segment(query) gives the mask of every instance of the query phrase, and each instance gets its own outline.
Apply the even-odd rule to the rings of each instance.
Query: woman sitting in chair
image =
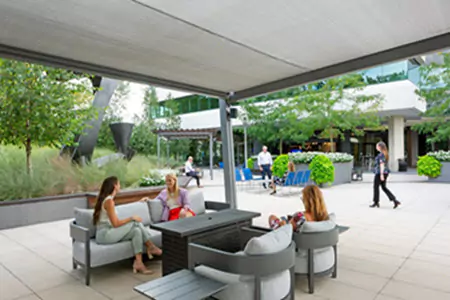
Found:
[[[274,190],[269,194],[272,195],[276,194],[276,184],[281,185],[285,183],[287,177],[290,172],[295,172],[295,167],[294,163],[290,161],[288,164],[287,169],[287,170],[281,178],[273,175],[272,180],[270,187]]]
[[[182,218],[188,217],[195,216],[195,214],[189,207],[189,201],[187,195],[187,190],[178,187],[177,177],[173,174],[168,174],[165,178],[166,184],[166,188],[155,198],[160,200],[163,206],[162,221],[169,221],[176,220]]]
[[[305,221],[312,222],[316,222],[328,220],[329,217],[321,190],[315,185],[310,185],[303,188],[301,198],[303,202],[305,208],[305,212],[297,212],[292,215],[285,217],[278,218],[278,217],[272,214],[269,218],[269,225],[273,230],[288,223],[292,224],[294,231],[298,231],[302,225]]]

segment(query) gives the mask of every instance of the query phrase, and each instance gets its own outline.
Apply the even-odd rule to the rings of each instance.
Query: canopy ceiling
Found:
[[[179,1],[157,0],[0,0],[0,56],[33,61],[171,88],[226,98],[233,91],[235,100],[253,96],[391,61],[450,47],[450,0],[344,0],[305,0],[301,1],[283,0],[201,0]]]

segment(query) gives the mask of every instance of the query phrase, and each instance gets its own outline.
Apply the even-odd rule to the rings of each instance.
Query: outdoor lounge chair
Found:
[[[245,245],[244,250],[236,253],[227,252],[193,243],[189,245],[191,267],[196,273],[208,278],[228,284],[226,289],[214,295],[214,299],[228,299],[232,300],[239,299],[245,300],[254,299],[264,299],[268,300],[277,299],[294,299],[295,280],[294,275],[295,253],[295,245],[292,240],[292,226],[284,226],[276,230],[270,232],[249,228],[243,228],[241,232],[241,242]]]
[[[243,171],[244,179],[247,183],[248,181],[251,186],[253,182],[261,182],[262,178],[261,176],[253,176],[252,171],[248,168],[244,168]]]
[[[334,221],[334,214],[330,214],[330,220],[319,222],[306,222],[301,226],[301,231],[293,234],[293,239],[295,242],[297,250],[296,258],[295,273],[297,274],[308,276],[309,293],[314,293],[314,276],[323,276],[331,274],[332,278],[336,278],[337,274],[337,245],[339,238],[339,230]]]

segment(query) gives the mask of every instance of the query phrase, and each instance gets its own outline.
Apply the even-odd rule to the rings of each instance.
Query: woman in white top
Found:
[[[120,220],[117,215],[115,208],[114,197],[120,189],[120,183],[117,177],[110,177],[105,179],[101,187],[94,211],[93,222],[97,227],[96,234],[96,242],[99,244],[112,244],[128,240],[132,240],[132,246],[135,256],[135,260],[133,266],[133,273],[139,272],[145,274],[151,274],[152,272],[146,268],[142,260],[143,245],[147,246],[147,253],[150,259],[155,255],[161,255],[162,251],[151,242],[149,233],[142,223],[142,219],[138,216],[134,216]]]

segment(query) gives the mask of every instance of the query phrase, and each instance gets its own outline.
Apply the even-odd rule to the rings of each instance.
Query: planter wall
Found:
[[[430,183],[431,182],[450,183],[450,162],[441,162],[442,165],[441,170],[441,175],[436,178],[429,178]]]
[[[115,200],[116,205],[120,205],[124,204],[138,201],[144,197],[155,198],[166,186],[155,186],[153,187],[148,187],[135,189],[127,190],[122,191],[116,195]],[[87,200],[89,208],[93,208],[95,204],[97,196],[97,193],[87,193]]]
[[[337,185],[347,183],[351,183],[351,179],[353,166],[353,161],[349,162],[337,163],[333,163],[333,164],[335,168],[334,181],[331,185]],[[296,164],[295,166],[297,171],[306,170],[308,170],[309,166],[309,164]]]
[[[68,219],[73,217],[75,207],[82,208],[87,208],[88,202],[85,194],[74,194],[70,195],[56,196],[29,199],[5,201],[0,201],[0,229],[3,229],[29,225],[46,222]]]

